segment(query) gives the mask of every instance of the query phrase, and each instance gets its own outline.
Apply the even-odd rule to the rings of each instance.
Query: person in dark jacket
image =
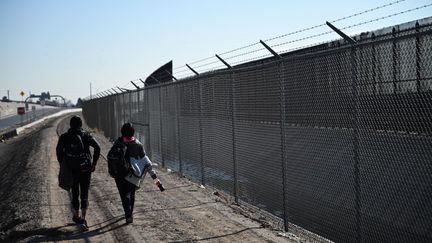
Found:
[[[90,185],[91,173],[94,172],[100,155],[100,147],[98,143],[91,134],[82,129],[82,119],[78,116],[73,116],[70,120],[70,129],[65,133],[60,136],[57,144],[56,151],[57,159],[60,164],[63,160],[72,172],[73,181],[72,190],[72,199],[73,215],[72,219],[76,224],[81,224],[85,231],[89,229],[86,220],[86,215],[89,203],[88,200],[88,193]],[[93,158],[92,158],[89,146],[93,147]],[[81,205],[81,217],[79,214],[79,209]],[[79,198],[82,200],[80,205]]]
[[[114,143],[113,147],[118,145],[119,143],[127,145],[126,154],[126,159],[130,162],[131,158],[135,158],[142,159],[147,158],[146,163],[145,169],[142,175],[138,179],[136,176],[133,182],[130,179],[134,177],[132,173],[125,177],[115,178],[114,177],[121,198],[122,204],[124,210],[126,222],[131,224],[133,221],[133,213],[135,198],[135,193],[138,188],[140,183],[142,179],[144,179],[146,173],[149,173],[154,181],[161,191],[165,190],[164,189],[155,172],[152,168],[151,163],[146,156],[143,146],[134,136],[135,131],[131,123],[125,123],[121,129],[121,136]]]

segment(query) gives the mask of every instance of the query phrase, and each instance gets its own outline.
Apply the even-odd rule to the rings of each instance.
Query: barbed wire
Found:
[[[187,69],[183,70],[175,73],[178,74],[190,71],[189,69]]]
[[[357,13],[347,16],[334,20],[328,22],[334,23],[354,17],[359,16],[363,14],[372,12],[382,8],[388,7],[399,3],[402,2],[407,1],[405,0],[400,0],[398,1],[397,1],[386,4],[370,9]],[[319,24],[321,25],[317,25],[303,29],[295,31],[285,34],[271,38],[264,40],[265,42],[270,41],[277,39],[279,39],[290,35],[297,34],[303,32],[321,27],[326,26],[326,24]]]
[[[276,47],[297,42],[305,40],[310,39],[317,37],[323,36],[328,34],[335,33],[332,31],[326,31],[328,32],[324,32],[317,34],[305,37],[293,40],[281,43],[270,46],[272,47]]]
[[[273,55],[269,53],[264,55],[263,55],[248,59],[244,60],[236,61],[238,62],[233,62],[232,65],[236,65],[238,64],[247,62],[257,60],[259,59],[268,57],[273,56]]]
[[[218,60],[216,60],[205,64],[199,65],[201,66],[197,66],[194,68],[201,68],[201,67],[210,65],[215,63],[219,63],[221,61]]]
[[[178,66],[174,68],[173,69],[173,70],[177,70],[183,68],[185,68],[185,66]]]
[[[387,7],[406,1],[407,0],[400,0],[392,2],[382,5],[357,13],[337,19],[329,22],[335,23],[344,20],[362,15],[368,13]],[[325,26],[327,24],[319,24],[321,25],[317,25],[299,30],[287,33],[282,35],[267,39],[263,40],[264,41],[273,41],[273,40],[282,38],[287,36],[296,34],[315,29],[321,27]],[[260,42],[257,42],[237,48],[218,54],[221,56],[234,52],[248,48],[252,47],[253,46],[260,45]],[[213,57],[214,56],[205,58],[189,63],[189,65],[195,64],[209,59]],[[183,66],[179,66],[173,69],[176,70],[182,67]]]
[[[350,29],[356,27],[375,22],[379,21],[404,14],[418,10],[432,6],[432,4],[426,4],[421,6],[402,11],[384,16],[355,24],[340,28],[342,30]],[[334,33],[333,31],[327,31],[297,39],[284,42],[273,45],[271,45],[272,48],[294,43],[322,36],[327,35]],[[252,51],[247,52],[224,58],[225,60],[229,60],[235,58],[252,54],[266,49],[261,47],[260,49],[256,49]],[[260,56],[238,61],[231,63],[231,65],[235,65],[241,63],[256,60],[262,57],[270,56],[272,55],[263,55],[265,56]],[[357,14],[351,15],[350,16],[338,19],[334,22],[346,19],[350,17],[357,16],[365,13],[373,11],[371,10],[367,10]],[[374,10],[379,9],[386,6],[390,6],[397,3],[405,1],[406,0],[398,1],[377,7],[372,10]],[[295,50],[302,49],[306,47],[306,45],[299,47],[295,48]],[[324,26],[327,24],[322,24],[320,26]],[[208,69],[213,71],[213,68]],[[329,42],[327,41],[322,43]],[[202,65],[200,66],[206,66]],[[314,45],[309,45],[312,46]],[[224,67],[226,66],[221,66]]]
[[[200,73],[206,73],[212,71],[218,70],[219,69],[227,67],[224,65],[218,65],[220,66],[216,66],[214,67],[201,70],[196,70]]]
[[[182,75],[178,75],[177,78],[180,79],[181,79],[191,76],[190,74],[184,74]]]
[[[352,25],[340,28],[342,30],[344,30],[356,27],[367,24],[385,19],[403,14],[414,11],[424,8],[432,6],[432,4],[429,4],[410,9],[396,13],[385,16],[378,18],[366,21]],[[283,45],[290,44],[301,41],[321,36],[329,34],[334,33],[333,31],[326,31],[328,32],[324,32],[317,34],[289,41],[273,45],[270,46],[273,47],[278,47]],[[300,48],[300,49],[305,47],[303,46],[298,48]]]
[[[356,24],[341,28],[342,29],[347,29],[359,26],[370,23],[382,20],[388,18],[396,16],[414,11],[432,6],[432,2],[431,4],[428,4],[414,8],[403,11],[385,16],[367,21]]]
[[[337,41],[341,39],[339,38],[340,39],[335,39],[323,41],[310,44],[288,49],[281,50],[280,53],[281,54],[282,54],[299,50],[312,47],[319,45],[325,44],[331,42]]]
[[[214,57],[215,56],[211,56],[211,57],[204,58],[197,61],[195,61],[188,64],[194,64],[208,60]]]
[[[221,56],[224,55],[240,50],[248,48],[253,46],[258,45],[261,43],[257,42],[255,43],[254,43],[241,47],[228,51],[224,52],[220,54]]]
[[[350,29],[356,27],[390,18],[432,6],[432,2],[431,4],[427,4],[417,7],[391,14],[340,28],[342,30]],[[330,21],[328,22],[334,23],[368,13],[406,1],[407,0],[398,0],[357,13]],[[286,45],[334,33],[333,31],[326,31],[320,33],[284,42],[271,45],[272,48]],[[219,59],[214,61],[208,62],[194,67],[194,69],[202,73],[211,71],[227,67],[224,65],[220,65],[204,69],[201,68],[220,63]],[[321,24],[288,33],[264,40],[265,42],[274,40],[322,27],[326,26],[326,24]],[[191,71],[184,65],[173,68],[173,71],[180,70],[175,72],[177,79],[185,78],[194,74],[186,72]],[[260,48],[223,58],[229,60],[256,53],[267,49],[264,48]],[[263,58],[272,56],[272,54],[267,53],[267,54],[232,62],[230,65],[236,65],[238,64],[256,60]],[[259,42],[254,43],[237,48],[218,54],[221,56],[256,46],[262,44]],[[282,54],[290,51],[297,50],[316,45],[316,44],[310,44],[281,51]],[[137,88],[129,81],[119,87],[133,90]],[[211,56],[189,63],[189,65],[200,63],[215,58],[215,56]],[[326,44],[329,40],[322,42]],[[135,79],[133,81],[137,81],[140,79]]]
[[[255,49],[255,50],[244,53],[239,54],[225,58],[225,60],[233,59],[234,58],[247,55],[252,54],[263,50],[267,50],[264,48],[258,48],[260,49]]]

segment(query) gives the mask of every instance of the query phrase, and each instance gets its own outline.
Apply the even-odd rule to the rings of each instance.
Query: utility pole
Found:
[[[10,90],[7,90],[7,95],[9,101],[10,99],[9,95],[10,91]]]
[[[92,99],[92,86],[90,81],[90,99]]]

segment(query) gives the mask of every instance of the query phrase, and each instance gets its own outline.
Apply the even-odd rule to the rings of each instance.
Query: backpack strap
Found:
[[[84,151],[85,151],[85,147],[83,142],[82,139],[82,138],[80,134],[76,134],[76,135],[78,138],[80,142],[81,146],[83,150]]]
[[[123,150],[124,154],[125,156],[126,154],[126,150],[124,149],[127,149],[127,146],[122,140],[120,136],[114,143],[113,147],[120,148]]]

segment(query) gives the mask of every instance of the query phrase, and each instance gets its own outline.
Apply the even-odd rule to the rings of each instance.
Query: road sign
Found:
[[[21,96],[24,96],[25,94],[22,90],[20,93]]]
[[[24,115],[25,113],[25,107],[17,107],[17,111],[18,115]]]

